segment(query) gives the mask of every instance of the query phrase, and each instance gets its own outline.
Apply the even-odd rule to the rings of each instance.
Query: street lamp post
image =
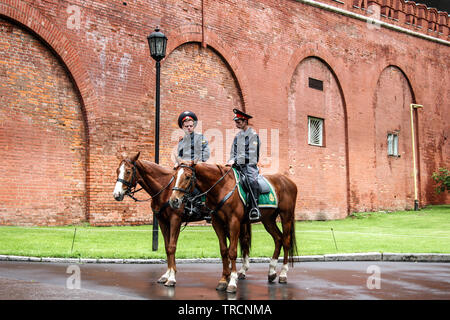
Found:
[[[155,163],[159,164],[159,134],[160,112],[160,61],[165,57],[166,51],[167,41],[167,37],[162,33],[158,27],[147,38],[150,50],[150,54],[152,58],[156,61],[156,84],[155,107]],[[158,220],[154,215],[153,220],[153,227],[152,248],[153,252],[158,250]]]

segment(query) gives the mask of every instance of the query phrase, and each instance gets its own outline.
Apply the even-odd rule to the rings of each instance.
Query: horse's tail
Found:
[[[243,258],[249,255],[251,247],[251,226],[249,221],[247,221],[241,223],[241,228],[239,236],[239,240],[241,255]]]

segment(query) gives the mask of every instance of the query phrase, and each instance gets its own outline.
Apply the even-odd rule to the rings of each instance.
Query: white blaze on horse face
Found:
[[[119,181],[117,181],[115,187],[113,194],[116,198],[122,195],[123,191],[123,183]],[[125,165],[124,163],[120,166],[119,170],[119,174],[118,178],[120,179],[124,179],[125,175]]]
[[[176,182],[175,184],[175,188],[179,188],[179,184],[181,176],[184,174],[184,169],[182,168],[178,171],[177,176]]]

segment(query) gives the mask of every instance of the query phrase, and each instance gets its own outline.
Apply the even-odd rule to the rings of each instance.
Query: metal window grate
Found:
[[[399,155],[398,148],[398,134],[394,133],[388,133],[387,138],[387,145],[388,155],[391,156],[397,156]]]
[[[319,146],[323,146],[323,128],[324,120],[319,118],[312,117],[308,117],[308,142],[310,145]]]

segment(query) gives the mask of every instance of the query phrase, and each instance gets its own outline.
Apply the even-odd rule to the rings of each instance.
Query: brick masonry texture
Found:
[[[180,111],[193,110],[201,120],[198,127],[210,140],[213,163],[227,161],[234,132],[231,108],[239,108],[255,116],[251,124],[263,138],[261,169],[263,173],[279,172],[288,175],[298,186],[296,213],[297,219],[338,219],[356,211],[411,209],[414,203],[410,111],[410,103],[422,104],[425,108],[415,111],[420,205],[450,203],[449,194],[435,195],[431,174],[439,168],[450,165],[449,130],[450,70],[449,23],[448,14],[403,0],[322,0],[317,2],[363,16],[374,17],[383,22],[436,40],[425,39],[310,5],[301,0],[227,1],[196,0],[120,1],[52,1],[0,0],[0,172],[0,224],[19,225],[47,225],[74,224],[86,221],[94,225],[150,224],[153,217],[148,203],[136,203],[129,198],[119,203],[112,198],[117,167],[124,156],[140,151],[142,159],[154,160],[155,64],[150,57],[146,37],[158,24],[169,39],[167,55],[161,64],[161,164],[172,166],[170,154],[180,134],[176,121]],[[308,145],[308,115],[324,119],[324,147]],[[399,134],[399,157],[387,156],[387,133]],[[308,87],[308,77],[323,81],[323,91]]]

